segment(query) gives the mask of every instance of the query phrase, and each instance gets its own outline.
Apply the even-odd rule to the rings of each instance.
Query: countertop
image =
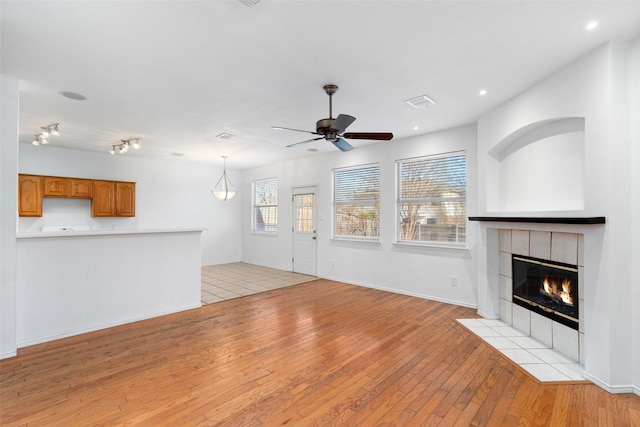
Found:
[[[125,229],[103,230],[75,231],[38,232],[27,232],[17,233],[16,238],[21,239],[46,238],[57,237],[55,238],[64,237],[100,236],[128,235],[137,234],[177,233],[200,232],[204,229],[192,228],[168,228],[166,229]]]

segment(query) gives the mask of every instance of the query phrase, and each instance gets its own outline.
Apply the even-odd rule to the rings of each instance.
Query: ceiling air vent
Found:
[[[241,3],[248,7],[254,7],[260,4],[263,0],[239,0],[240,2]]]
[[[425,95],[423,95],[405,101],[406,103],[415,108],[422,108],[426,107],[430,105],[434,105],[435,101]]]

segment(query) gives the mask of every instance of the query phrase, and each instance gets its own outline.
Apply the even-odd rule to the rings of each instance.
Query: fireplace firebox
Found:
[[[578,266],[518,255],[512,255],[513,303],[577,330],[579,325],[578,298]]]

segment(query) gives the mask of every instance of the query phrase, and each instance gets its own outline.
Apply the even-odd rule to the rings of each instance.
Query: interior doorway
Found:
[[[317,189],[314,185],[310,187],[299,187],[293,188],[293,272],[316,276],[317,274],[317,262],[316,258],[317,254],[316,215],[316,193]]]

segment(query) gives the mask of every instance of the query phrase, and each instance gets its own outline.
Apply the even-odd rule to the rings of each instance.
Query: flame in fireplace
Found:
[[[572,282],[568,279],[564,279],[560,285],[554,281],[550,281],[546,276],[543,281],[542,286],[541,293],[545,295],[554,299],[559,299],[565,304],[573,306],[574,303],[571,294]]]
[[[559,294],[563,301],[567,304],[573,305],[573,299],[570,294],[572,285],[570,280],[566,279],[562,281],[562,290]]]

